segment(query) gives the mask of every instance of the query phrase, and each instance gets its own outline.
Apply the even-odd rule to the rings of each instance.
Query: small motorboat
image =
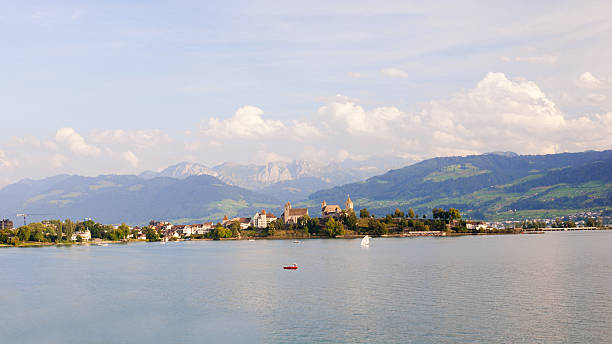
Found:
[[[283,269],[292,270],[297,270],[298,268],[299,267],[295,264],[288,266],[284,266]]]

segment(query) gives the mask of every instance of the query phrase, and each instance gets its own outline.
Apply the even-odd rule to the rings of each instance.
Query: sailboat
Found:
[[[370,238],[367,234],[366,237],[365,235],[361,241],[361,247],[369,247],[370,243]]]

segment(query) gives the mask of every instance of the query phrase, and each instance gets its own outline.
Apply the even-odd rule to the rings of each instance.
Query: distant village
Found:
[[[150,241],[270,237],[278,238],[335,237],[362,235],[392,235],[401,236],[424,235],[516,233],[525,231],[543,230],[594,229],[609,224],[610,219],[601,217],[601,212],[589,212],[571,215],[561,219],[510,220],[493,222],[464,220],[456,209],[445,210],[440,208],[433,208],[431,218],[417,216],[411,208],[406,214],[398,209],[382,218],[377,218],[370,214],[366,208],[360,209],[358,218],[351,199],[348,195],[344,207],[322,201],[319,216],[311,217],[308,208],[294,208],[289,201],[284,205],[282,213],[279,217],[263,209],[250,217],[225,217],[219,223],[207,222],[195,224],[173,224],[169,222],[152,220],[147,226],[128,226],[124,224],[104,225],[97,223],[90,219],[79,222],[52,220],[31,223],[15,229],[13,221],[6,219],[0,220],[0,244],[11,245],[26,242],[44,242],[51,243],[72,242],[145,240]]]

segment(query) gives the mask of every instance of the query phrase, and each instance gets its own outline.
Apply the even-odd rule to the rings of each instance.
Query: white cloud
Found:
[[[579,77],[578,82],[577,80],[577,85],[582,88],[592,89],[596,89],[602,86],[602,81],[601,81],[592,74],[589,72],[583,72]]]
[[[292,129],[294,136],[303,139],[312,139],[320,137],[322,135],[320,131],[315,126],[305,122],[294,122]]]
[[[406,71],[396,68],[386,68],[381,71],[382,73],[383,74],[389,77],[400,78],[405,78],[409,77],[409,75]]]
[[[117,130],[95,131],[87,138],[92,142],[98,145],[112,146],[115,145],[123,146],[127,144],[133,146],[137,149],[143,149],[155,146],[156,145],[167,144],[172,141],[168,134],[158,129],[148,130],[139,130],[129,131],[121,129],[115,129]]]
[[[274,152],[266,150],[261,150],[257,152],[256,151],[255,156],[257,164],[266,164],[272,162],[282,161],[287,162],[292,160],[292,159],[286,156],[284,156]]]
[[[362,76],[363,75],[359,72],[348,72],[347,75],[353,78],[361,78]]]
[[[85,139],[72,128],[61,128],[57,131],[55,136],[55,140],[58,144],[65,145],[74,153],[79,155],[88,156],[95,155],[99,153],[100,149],[92,145],[86,143]]]
[[[127,151],[123,153],[122,154],[122,158],[126,161],[133,167],[135,168],[138,167],[139,160],[138,159],[136,155],[131,151]]]
[[[232,118],[225,120],[220,120],[216,118],[210,118],[207,122],[203,124],[202,133],[208,136],[217,137],[255,139],[262,139],[282,131],[286,128],[282,122],[277,120],[264,120],[262,116],[264,112],[259,108],[252,106],[243,106],[237,110]]]
[[[606,100],[607,98],[607,96],[603,94],[595,93],[590,93],[587,95],[587,99],[596,103],[600,103]]]
[[[558,57],[554,55],[540,55],[538,56],[516,56],[513,58],[504,56],[500,59],[505,62],[521,62],[539,64],[547,64],[551,65],[557,63]]]
[[[404,114],[395,107],[380,107],[367,111],[362,107],[350,101],[344,102],[335,102],[321,107],[318,111],[319,118],[323,121],[336,122],[328,124],[336,131],[340,130],[355,135],[363,134],[380,136],[385,134],[392,122],[400,119]]]
[[[17,164],[9,159],[4,151],[0,150],[0,167],[4,167],[9,168],[13,167]]]

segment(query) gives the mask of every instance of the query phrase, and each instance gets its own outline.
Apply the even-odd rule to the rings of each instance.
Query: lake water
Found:
[[[449,238],[374,238],[370,248],[361,248],[358,240],[307,240],[297,244],[290,241],[261,241],[153,243],[82,247],[0,248],[0,343],[11,343],[315,343],[602,343],[612,341],[612,231],[585,231],[528,235],[472,236]],[[298,263],[298,271],[283,270],[282,265]]]

